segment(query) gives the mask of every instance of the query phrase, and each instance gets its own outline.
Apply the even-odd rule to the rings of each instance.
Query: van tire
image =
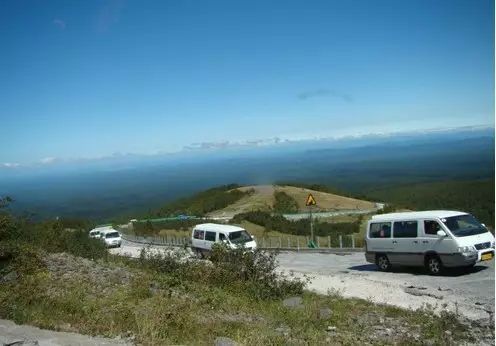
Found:
[[[443,266],[439,256],[435,255],[428,255],[425,260],[425,264],[426,268],[430,275],[439,275],[441,274],[443,270]]]
[[[195,253],[197,258],[201,259],[205,259],[203,258],[205,257],[203,252],[202,250],[198,248],[194,248],[194,253]]]
[[[378,267],[380,271],[386,272],[390,270],[391,270],[391,264],[386,254],[381,254],[376,256],[376,264]]]

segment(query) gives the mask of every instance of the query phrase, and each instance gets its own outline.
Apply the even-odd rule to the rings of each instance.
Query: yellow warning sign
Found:
[[[312,206],[317,204],[315,199],[311,193],[310,193],[307,198],[306,201],[306,206]]]

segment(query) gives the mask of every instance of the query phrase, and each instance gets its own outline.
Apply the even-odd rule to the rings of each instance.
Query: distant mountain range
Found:
[[[93,218],[99,220],[122,215],[133,215],[169,201],[210,187],[234,182],[245,185],[258,184],[270,184],[277,181],[289,181],[327,184],[358,195],[370,189],[414,182],[494,178],[494,128],[463,128],[461,129],[436,130],[408,133],[362,136],[357,138],[319,139],[279,142],[269,145],[252,144],[242,148],[227,145],[223,148],[210,148],[187,150],[173,154],[148,156],[140,155],[117,155],[100,159],[72,161],[56,160],[34,166],[4,167],[0,173],[0,195],[11,195],[16,201],[12,207],[18,212],[29,211],[41,217],[68,215]]]

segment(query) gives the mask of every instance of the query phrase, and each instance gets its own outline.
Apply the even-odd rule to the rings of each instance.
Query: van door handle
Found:
[[[392,242],[393,244],[397,244],[397,241],[393,240]]]
[[[418,244],[418,241],[414,240],[416,241],[413,241],[413,243]]]
[[[425,240],[423,241],[424,245],[425,243],[429,243],[429,241]]]

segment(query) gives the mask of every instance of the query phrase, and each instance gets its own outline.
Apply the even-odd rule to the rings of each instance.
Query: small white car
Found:
[[[121,234],[117,231],[114,229],[106,229],[108,230],[101,231],[101,237],[100,239],[104,242],[107,247],[120,247],[122,242]]]
[[[437,210],[433,211],[394,213],[374,215],[368,223],[365,238],[366,261],[377,265],[380,270],[385,271],[390,270],[392,265],[417,266],[425,266],[429,273],[435,275],[439,274],[444,267],[470,267],[481,261],[488,261],[493,259],[495,255],[495,239],[485,226],[470,214],[458,211]]]
[[[244,229],[238,226],[208,223],[196,225],[193,229],[191,241],[192,245],[192,251],[202,258],[211,251],[212,247],[215,243],[222,243],[233,249],[243,247],[248,250],[255,250],[257,246],[256,242],[252,236]]]

